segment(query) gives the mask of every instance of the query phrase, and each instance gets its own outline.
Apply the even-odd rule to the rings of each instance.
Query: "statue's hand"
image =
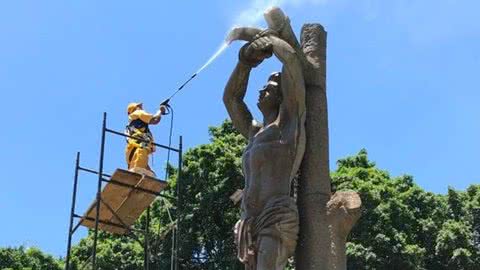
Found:
[[[259,32],[254,36],[254,40],[256,40],[262,37],[274,36],[279,37],[279,33],[277,31],[270,29],[267,28]]]
[[[249,66],[254,67],[258,66],[263,60],[272,56],[273,51],[273,47],[271,42],[268,37],[259,37],[252,42],[246,44],[240,49],[239,56],[239,60],[243,63]]]

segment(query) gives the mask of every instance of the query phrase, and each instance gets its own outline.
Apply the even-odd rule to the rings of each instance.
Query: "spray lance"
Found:
[[[169,101],[179,92],[194,78],[197,76],[198,72],[196,72],[175,91],[172,95],[160,103],[160,106],[164,106],[168,109],[167,110],[165,113],[165,114],[169,114],[171,110],[171,106],[169,105]]]
[[[222,44],[212,56],[207,60],[205,64],[201,67],[187,80],[171,95],[166,99],[159,104],[168,108],[165,114],[169,114],[171,110],[171,106],[169,104],[170,100],[178,93],[192,80],[202,71],[208,66],[219,56],[220,56],[231,43],[236,40],[253,41],[256,35],[261,33],[262,29],[250,27],[241,27],[237,28],[234,28],[230,31],[225,40]]]
[[[208,66],[228,47],[231,42],[228,37],[227,38],[223,43],[211,57],[207,60],[205,64],[201,67],[187,80],[169,97],[160,104],[161,105],[169,107],[169,103],[172,98],[179,92],[194,78],[202,71]]]
[[[166,107],[171,109],[169,103],[172,98],[179,92],[194,78],[217,58],[233,41],[239,40],[251,42],[259,35],[267,35],[271,34],[277,36],[283,36],[282,31],[288,31],[289,28],[285,28],[284,26],[290,23],[289,18],[284,14],[280,8],[276,7],[264,7],[267,9],[255,7],[254,12],[247,12],[256,20],[261,17],[258,15],[265,10],[264,17],[267,22],[268,28],[266,29],[261,29],[254,27],[235,27],[230,31],[222,44],[203,66],[178,88],[170,97],[163,101],[160,105],[166,106]],[[296,40],[288,40],[286,41],[292,44],[299,43]],[[274,3],[268,2],[269,6]]]
[[[167,106],[168,108],[169,104],[169,101],[179,92],[194,78],[202,71],[208,66],[226,49],[230,43],[226,41],[222,44],[222,45],[210,58],[210,59],[187,80],[169,97],[163,101],[162,101],[160,105]]]

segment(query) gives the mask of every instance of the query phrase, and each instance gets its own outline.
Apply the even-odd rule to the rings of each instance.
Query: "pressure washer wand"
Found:
[[[169,101],[179,92],[194,78],[196,77],[198,73],[194,73],[191,77],[180,86],[170,97],[163,101],[160,105],[168,105]]]

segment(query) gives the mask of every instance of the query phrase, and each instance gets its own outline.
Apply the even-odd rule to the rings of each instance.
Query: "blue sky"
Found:
[[[82,151],[82,165],[97,169],[102,111],[108,112],[108,127],[122,131],[125,124],[127,102],[143,101],[147,110],[155,110],[159,103],[204,63],[217,48],[240,13],[252,6],[246,1],[147,1],[16,1],[0,2],[0,89],[4,118],[0,136],[1,161],[0,216],[0,246],[37,246],[55,255],[63,255],[65,251],[75,153]],[[383,1],[379,0],[303,0],[280,1],[297,34],[303,22],[321,22],[328,30],[328,90],[332,169],[337,159],[366,148],[374,161],[393,175],[412,174],[419,185],[430,192],[445,193],[449,185],[462,190],[470,184],[479,183],[480,124],[479,119],[480,21],[478,17],[480,2],[472,0]],[[172,101],[175,111],[174,144],[182,134],[186,148],[208,142],[207,126],[218,125],[228,116],[221,101],[224,86],[235,64],[239,44],[234,44]],[[260,113],[254,108],[257,92],[269,73],[280,68],[274,59],[267,61],[253,73],[247,98],[257,118]],[[123,138],[108,136],[105,169],[110,172],[124,165]],[[95,178],[82,173],[77,212],[82,213],[94,197]],[[158,141],[167,141],[168,120],[153,128]],[[157,153],[154,166],[159,171],[165,163],[165,154]],[[86,233],[82,229],[76,240]]]

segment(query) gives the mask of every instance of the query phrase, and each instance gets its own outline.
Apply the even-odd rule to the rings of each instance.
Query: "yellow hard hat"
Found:
[[[132,102],[134,103],[129,103],[127,107],[127,113],[130,114],[136,110],[141,104],[142,106],[142,103],[138,103]]]

